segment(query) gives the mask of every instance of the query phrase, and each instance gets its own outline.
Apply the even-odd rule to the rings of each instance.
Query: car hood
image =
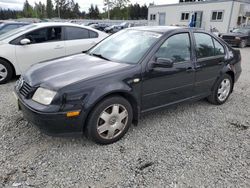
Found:
[[[96,57],[85,54],[80,54],[76,55],[54,60],[47,62],[39,63],[32,66],[27,71],[23,76],[24,80],[28,82],[31,86],[35,87],[39,86],[52,89],[57,90],[63,87],[76,82],[86,80],[100,76],[123,70],[133,65],[118,63],[109,61]]]
[[[227,34],[222,34],[222,36],[228,36],[241,37],[245,37],[248,35],[241,33],[225,33]]]

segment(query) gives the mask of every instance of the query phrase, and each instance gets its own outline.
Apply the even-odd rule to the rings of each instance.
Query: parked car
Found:
[[[219,36],[225,41],[232,46],[236,46],[242,48],[247,47],[245,46],[250,45],[250,28],[246,28],[248,27],[244,28],[239,28],[232,30],[232,32],[225,34],[220,34]]]
[[[91,49],[86,53],[34,65],[20,78],[16,85],[15,90],[19,106],[27,120],[37,125],[43,130],[50,134],[85,133],[94,141],[101,144],[110,144],[123,137],[132,123],[137,123],[141,114],[187,101],[199,100],[205,98],[212,103],[218,105],[225,103],[232,92],[234,85],[241,73],[241,56],[239,50],[233,49],[221,39],[204,31],[196,29],[172,27],[139,27],[127,29],[110,36]]]
[[[113,25],[105,28],[104,31],[108,33],[115,33],[123,29],[128,28],[134,26],[132,24],[125,22],[124,22],[119,25]]]
[[[89,26],[91,27],[98,30],[103,31],[106,29],[104,28],[110,27],[106,24],[102,24],[98,23],[100,24],[93,24]]]
[[[20,22],[2,22],[4,23],[0,23],[0,35],[4,34],[5,33],[14,29],[16,29],[23,26],[27,25],[30,23]]]
[[[69,23],[38,23],[33,25],[24,26],[18,29],[11,31],[0,36],[0,84],[5,83],[11,79],[13,75],[19,75],[32,65],[39,62],[57,58],[74,54],[80,53],[89,49],[103,39],[108,36],[107,34],[91,28]]]
[[[112,34],[117,32],[121,30],[123,28],[121,26],[117,25],[113,25],[108,27],[107,27],[103,30],[107,33],[112,33]]]

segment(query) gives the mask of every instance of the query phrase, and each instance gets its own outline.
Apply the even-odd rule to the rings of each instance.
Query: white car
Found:
[[[70,23],[36,23],[19,28],[6,33],[0,36],[0,84],[5,83],[11,79],[13,75],[20,75],[28,68],[33,64],[40,62],[49,60],[74,54],[80,53],[88,50],[96,44],[108,36],[106,33],[96,30],[92,28]]]

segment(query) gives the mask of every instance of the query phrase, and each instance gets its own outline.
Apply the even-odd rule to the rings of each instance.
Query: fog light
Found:
[[[69,112],[65,115],[67,115],[67,117],[75,117],[80,115],[80,111],[71,111],[73,112]]]

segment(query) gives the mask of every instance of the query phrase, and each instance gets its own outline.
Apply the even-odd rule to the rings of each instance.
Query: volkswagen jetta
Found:
[[[15,92],[18,99],[18,104],[26,119],[50,134],[85,133],[95,142],[103,144],[110,144],[123,137],[132,123],[136,124],[141,114],[154,110],[164,108],[168,106],[187,101],[192,101],[207,98],[209,102],[218,105],[224,104],[232,92],[234,85],[241,73],[241,57],[239,51],[233,49],[219,38],[211,34],[201,30],[187,28],[169,27],[142,27],[126,29],[105,39],[86,53],[34,65],[20,78],[15,87]]]

